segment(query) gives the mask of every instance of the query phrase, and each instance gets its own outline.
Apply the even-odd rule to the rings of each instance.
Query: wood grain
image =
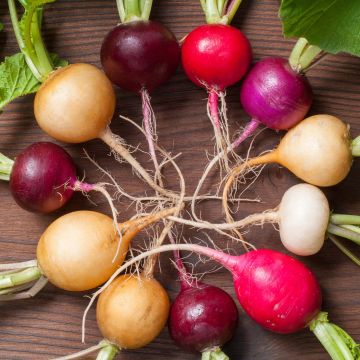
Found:
[[[22,302],[0,304],[0,360],[49,359],[86,348],[80,341],[80,326],[82,313],[88,301],[83,294],[65,292],[48,285],[36,298]],[[175,153],[183,153],[178,162],[186,177],[187,193],[191,194],[207,161],[206,152],[213,152],[212,129],[205,112],[205,92],[188,81],[180,68],[170,82],[153,94],[152,101],[157,117],[160,144]],[[115,0],[62,0],[48,6],[45,17],[44,36],[50,50],[55,51],[72,62],[88,62],[99,66],[99,50],[103,37],[118,21]],[[327,243],[317,256],[302,259],[317,275],[324,293],[323,309],[329,312],[332,320],[346,329],[356,339],[360,342],[360,292],[358,268],[337,251],[331,243]],[[315,95],[315,103],[310,113],[329,113],[340,117],[349,124],[353,135],[359,134],[360,62],[357,58],[345,55],[330,56],[308,73]],[[90,196],[96,205],[77,194],[69,206],[57,214],[42,216],[25,212],[13,202],[6,183],[1,183],[0,234],[0,262],[28,260],[34,258],[38,238],[50,222],[63,213],[79,209],[93,209],[109,213],[109,208],[100,196]],[[240,310],[240,322],[235,337],[224,349],[232,359],[279,360],[293,358],[316,360],[328,358],[313,335],[307,330],[294,335],[282,336],[261,329]],[[283,40],[277,12],[278,0],[244,1],[233,24],[242,29],[252,42],[254,61],[267,56],[288,56],[294,41]],[[29,96],[9,105],[1,116],[0,129],[0,151],[13,157],[23,148],[38,140],[51,140],[40,131],[33,118],[33,98]],[[118,164],[110,155],[107,148],[99,140],[82,145],[65,145],[66,149],[74,156],[81,177],[85,173],[88,180],[94,182],[102,179],[101,175],[82,155],[83,146],[103,166],[108,169],[128,192],[139,194],[145,190],[144,185],[133,177],[130,166]],[[237,218],[276,206],[285,190],[299,181],[286,170],[275,166],[268,166],[253,187],[245,193],[247,197],[261,197],[262,203],[243,203],[237,214]],[[152,17],[170,27],[179,39],[204,21],[198,0],[172,0],[168,1],[155,1]],[[360,165],[356,160],[350,175],[340,185],[326,190],[332,208],[339,212],[360,213],[359,177]],[[174,346],[165,328],[161,335],[151,345],[136,351],[123,351],[119,358],[126,360],[145,359],[169,359],[186,360],[199,359],[199,354],[190,354]],[[259,247],[269,247],[283,251],[277,232],[270,225],[250,231],[247,238]],[[118,98],[117,115],[122,114],[141,122],[140,101],[136,95],[117,90]],[[5,1],[0,2],[0,21],[5,22],[5,32],[0,33],[1,56],[12,54],[17,48],[10,24]],[[239,106],[239,85],[228,90],[227,99],[231,124],[234,131],[245,124],[248,119]],[[161,258],[161,272],[158,277],[173,299],[178,290],[177,275],[165,254]],[[136,130],[115,116],[111,130],[121,135],[131,144],[136,145],[145,141]],[[266,129],[256,140],[251,154],[256,154],[275,145],[282,136]],[[230,276],[224,269],[206,276],[207,282],[220,286],[234,295]],[[223,219],[218,201],[199,205],[202,216],[214,222]],[[87,322],[87,347],[94,344],[102,338],[96,325],[94,308]],[[220,248],[230,246],[235,254],[243,251],[238,244],[229,244],[215,234],[209,233]],[[203,233],[185,228],[182,235],[189,241],[205,240]],[[125,202],[119,202],[120,218],[125,219],[135,211]],[[166,174],[169,188],[177,188],[177,180],[174,172],[169,170]],[[208,271],[213,266],[208,263],[196,266],[196,274]],[[150,169],[151,164],[146,154],[138,154],[139,160]],[[135,240],[138,246],[149,241],[143,233]],[[215,173],[211,180],[214,185],[218,180]],[[245,153],[248,142],[239,150]],[[188,259],[195,262],[198,257],[192,256]]]

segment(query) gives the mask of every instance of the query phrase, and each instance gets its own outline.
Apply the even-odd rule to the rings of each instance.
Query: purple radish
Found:
[[[313,273],[299,261],[289,256],[276,251],[264,249],[251,251],[241,256],[234,256],[209,248],[193,244],[171,244],[161,246],[138,255],[119,268],[102,288],[92,298],[85,313],[85,315],[97,296],[106,289],[119,274],[135,263],[145,258],[162,252],[178,250],[195,252],[208,257],[218,262],[232,273],[235,292],[240,303],[246,313],[263,328],[282,334],[295,333],[307,327],[313,332],[333,359],[351,359],[360,357],[360,348],[346,332],[327,320],[327,313],[321,311],[322,296],[320,287]]]
[[[180,46],[173,33],[163,25],[157,22],[149,20],[151,5],[138,0],[120,0],[117,4],[122,23],[111,30],[104,39],[101,49],[101,61],[103,69],[110,80],[123,89],[140,94],[142,101],[143,123],[149,147],[149,151],[156,170],[160,170],[156,155],[154,142],[157,138],[155,117],[151,106],[149,93],[153,92],[158,87],[167,81],[175,72],[178,66],[180,58]]]
[[[15,201],[24,209],[32,212],[47,213],[58,210],[62,207],[70,200],[75,190],[85,193],[92,191],[98,191],[104,194],[110,204],[113,211],[115,210],[112,204],[111,198],[105,189],[103,184],[91,184],[77,180],[75,165],[70,155],[60,146],[50,142],[37,142],[24,149],[13,161],[1,154],[0,163],[2,179],[10,181],[10,190]]]
[[[231,339],[235,330],[238,319],[238,313],[236,305],[231,296],[220,288],[199,282],[189,282],[185,266],[179,256],[179,252],[175,250],[174,255],[179,272],[179,277],[181,288],[179,293],[171,306],[168,324],[170,334],[175,343],[181,347],[190,351],[202,353],[203,359],[212,359],[212,355],[220,359],[227,359],[227,357],[220,349],[223,345]]]
[[[236,138],[230,146],[211,161],[206,168],[200,180],[194,193],[194,198],[196,198],[207,176],[214,165],[229,152],[236,149],[245,140],[249,137],[254,134],[260,124],[277,131],[291,128],[304,119],[312,103],[313,95],[311,87],[307,79],[303,73],[319,53],[318,48],[314,52],[314,47],[308,44],[305,39],[300,39],[291,54],[289,60],[278,58],[267,58],[260,61],[249,71],[242,84],[240,96],[242,105],[245,111],[251,116],[251,120],[245,127],[243,131],[238,138]],[[196,220],[200,220],[195,213],[195,202],[193,199],[192,206],[192,213]],[[301,49],[301,56],[298,54]]]

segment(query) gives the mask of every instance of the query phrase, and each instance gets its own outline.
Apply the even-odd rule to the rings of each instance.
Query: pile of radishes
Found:
[[[34,93],[33,114],[38,125],[50,138],[27,146],[13,159],[0,153],[0,179],[8,182],[14,201],[26,210],[37,213],[63,211],[76,190],[86,195],[93,191],[101,192],[110,206],[111,217],[98,211],[84,209],[58,214],[39,237],[34,260],[0,264],[0,302],[33,298],[48,282],[63,290],[74,292],[94,291],[82,316],[82,342],[87,334],[87,315],[96,301],[96,321],[103,338],[96,344],[77,353],[57,358],[62,360],[80,358],[96,352],[98,360],[112,360],[120,351],[139,349],[154,341],[167,324],[170,338],[180,347],[204,360],[229,360],[223,347],[232,338],[241,319],[247,315],[264,329],[281,334],[291,334],[309,328],[333,360],[360,360],[360,346],[348,333],[329,321],[323,305],[321,285],[313,272],[298,259],[275,250],[261,248],[260,240],[249,242],[247,232],[250,225],[274,224],[284,248],[299,257],[318,254],[327,238],[358,266],[360,259],[338,237],[360,244],[360,216],[332,213],[333,206],[321,188],[337,185],[348,176],[355,157],[360,156],[360,137],[352,139],[349,126],[342,118],[328,114],[308,115],[314,95],[305,73],[317,60],[322,50],[300,37],[288,59],[277,57],[265,58],[251,66],[252,52],[249,40],[237,27],[230,25],[242,0],[199,0],[208,24],[198,26],[179,41],[167,27],[150,18],[153,0],[115,0],[121,23],[112,28],[102,42],[99,58],[102,68],[86,63],[69,64],[47,50],[42,34],[44,6],[51,1],[8,0],[8,11],[20,52],[4,60],[0,80],[0,108],[20,96]],[[188,193],[187,178],[178,164],[180,156],[162,148],[156,129],[156,117],[149,98],[159,96],[156,90],[174,75],[180,63],[186,76],[195,84],[207,91],[207,114],[214,130],[215,152],[192,193]],[[237,187],[250,187],[251,174],[261,175],[263,164],[279,163],[304,182],[289,187],[278,203],[242,218],[238,215],[246,199]],[[51,138],[63,143],[77,144],[99,139],[107,144],[114,159],[110,168],[103,168],[85,152],[93,168],[101,173],[102,179],[92,184],[81,180],[73,159],[60,145],[50,142]],[[109,127],[114,118],[117,100],[113,84],[124,90],[138,94],[141,99],[142,126],[125,116],[121,100],[119,105],[122,122],[133,126],[141,135],[139,142],[146,142],[146,150],[113,133]],[[233,297],[222,289],[204,282],[191,273],[180,252],[193,252],[195,257],[214,261],[232,274],[235,296],[243,311],[239,313]],[[241,106],[250,119],[241,131],[231,134],[225,97],[227,87],[238,86]],[[250,157],[257,148],[256,138],[247,152],[239,146],[258,131],[260,124],[275,131],[286,130],[277,147]],[[156,278],[166,259],[173,262],[178,274],[179,292],[171,302],[168,293],[169,288]],[[139,193],[131,192],[112,175],[117,167],[132,176],[123,162],[127,163],[144,184]],[[211,222],[198,206],[200,201],[212,201],[224,211],[224,221]],[[218,249],[224,244],[213,241],[210,232],[221,234],[238,253],[236,242],[243,244],[244,254],[234,255]],[[218,165],[219,187],[212,193],[200,193],[212,169]],[[200,228],[202,245],[195,243],[198,237],[184,238],[183,227]],[[167,174],[175,170],[179,190],[172,189]],[[131,240],[143,230],[143,246]],[[184,130],[184,143],[191,142],[191,129]],[[150,170],[142,163],[145,155],[152,163]],[[129,219],[119,222],[119,216]],[[80,203],[85,209],[89,203]]]

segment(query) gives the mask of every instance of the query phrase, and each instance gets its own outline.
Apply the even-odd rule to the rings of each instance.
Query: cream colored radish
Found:
[[[100,331],[106,339],[120,348],[129,349],[136,349],[145,346],[157,337],[165,325],[168,317],[170,306],[169,298],[166,292],[159,282],[153,278],[140,277],[128,275],[119,276],[100,296],[97,306],[97,320]]]
[[[59,288],[70,291],[85,291],[99,286],[112,276],[112,275],[124,261],[131,240],[143,229],[153,223],[175,213],[179,208],[168,208],[153,214],[145,215],[118,225],[121,235],[121,239],[111,217],[101,213],[92,211],[75,211],[62,216],[53,222],[44,232],[39,241],[37,248],[37,260],[24,263],[0,265],[0,270],[11,270],[16,269],[16,271],[0,276],[0,288],[4,294],[11,294],[4,297],[0,294],[0,300],[16,299],[34,296],[36,294],[25,292],[25,294],[17,293],[18,286],[28,284],[30,289],[33,281],[41,278],[49,281]]]
[[[356,146],[358,139],[352,141],[350,137],[348,125],[338,118],[330,115],[322,114],[309,117],[304,120],[288,131],[280,143],[278,147],[263,155],[251,159],[234,168],[229,175],[223,190],[223,208],[226,215],[226,219],[229,224],[233,221],[228,205],[228,195],[236,178],[253,167],[274,162],[284,166],[305,182],[318,186],[324,187],[336,185],[344,179],[348,174],[350,170],[354,156],[359,156],[360,152]]]
[[[303,256],[312,255],[318,252],[323,245],[326,236],[326,232],[329,221],[330,211],[329,205],[327,199],[322,191],[318,188],[312,185],[306,184],[298,184],[287,190],[283,196],[278,210],[280,237],[283,244],[288,250],[295,254]]]

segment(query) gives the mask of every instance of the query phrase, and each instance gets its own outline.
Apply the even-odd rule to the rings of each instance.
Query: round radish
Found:
[[[169,318],[169,327],[170,335],[177,345],[191,351],[195,351],[203,353],[217,349],[230,340],[235,330],[238,317],[238,313],[236,305],[230,295],[221,289],[217,287],[202,283],[198,283],[181,289],[172,305]]]
[[[208,115],[213,125],[218,153],[223,155],[224,163],[227,167],[227,149],[230,145],[230,139],[225,108],[226,108],[224,97],[226,88],[238,82],[244,76],[250,65],[252,56],[250,44],[245,35],[239,30],[229,25],[228,26],[241,2],[237,0],[229,3],[221,1],[215,1],[216,5],[214,7],[214,1],[205,1],[202,3],[208,24],[200,26],[195,29],[186,36],[182,46],[182,64],[185,72],[189,79],[197,85],[206,89],[209,95],[208,100]],[[218,107],[219,97],[222,103],[220,114]]]
[[[241,103],[244,109],[252,118],[270,128],[276,130],[288,129],[292,127],[302,120],[309,111],[312,101],[312,91],[309,83],[307,79],[303,74],[293,70],[288,61],[288,60],[280,58],[268,58],[257,62],[247,75],[241,87]]]
[[[175,72],[178,66],[180,58],[180,46],[173,33],[160,23],[149,20],[151,8],[151,2],[144,4],[144,2],[133,1],[131,5],[125,0],[119,0],[117,4],[122,23],[111,30],[104,39],[101,49],[101,62],[104,70],[110,80],[123,89],[138,93],[142,98],[143,124],[149,146],[149,150],[156,172],[160,170],[156,154],[155,143],[157,139],[155,116],[151,106],[149,93],[167,81]]]
[[[172,76],[178,67],[180,54],[180,47],[175,37],[171,31],[158,22],[152,21],[131,21],[126,23],[122,23],[118,25],[109,32],[102,43],[101,52],[101,63],[106,74],[113,83],[126,90],[138,93],[145,89],[151,92],[164,83]]]
[[[321,114],[309,117],[288,131],[277,148],[263,155],[251,159],[234,168],[231,172],[225,184],[223,191],[223,206],[228,223],[233,221],[227,204],[228,194],[237,176],[252,167],[264,164],[275,162],[280,164],[286,167],[301,179],[311,184],[319,186],[334,186],[346,177],[350,170],[352,163],[353,156],[358,156],[355,146],[353,152],[348,126],[338,118],[330,115]]]
[[[212,249],[193,244],[172,244],[162,246],[138,255],[117,270],[113,277],[138,261],[161,252],[179,250],[191,251],[207,256],[221,264],[232,273],[235,292],[240,303],[247,314],[260,325],[264,328],[278,333],[285,334],[297,332],[307,327],[316,335],[329,354],[337,353],[338,357],[352,359],[353,349],[357,343],[344,331],[335,325],[328,322],[326,314],[320,311],[322,300],[321,290],[315,276],[307,267],[297,260],[279,252],[271,250],[254,250],[240,256],[234,256]],[[98,293],[104,292],[111,283],[111,278]],[[95,295],[91,300],[89,307],[95,299]],[[344,336],[337,336],[340,330]]]
[[[168,295],[162,286],[153,278],[140,277],[128,275],[124,275],[117,278],[100,296],[97,306],[97,320],[99,328],[104,337],[121,349],[136,349],[145,346],[156,338],[165,325],[168,317],[170,306]]]
[[[4,296],[8,298],[18,298],[29,297],[29,293],[21,294],[15,294],[17,285],[29,283],[43,276],[57,287],[70,291],[85,291],[99,286],[111,276],[122,263],[126,255],[130,241],[145,227],[174,213],[177,208],[169,208],[156,213],[125,222],[118,225],[121,237],[110,217],[94,211],[75,211],[62,216],[56,220],[45,230],[40,239],[37,248],[37,261],[29,262],[17,264],[0,265],[0,269],[9,270],[18,269],[14,272],[3,276],[0,282],[0,288],[5,289],[10,293],[14,290],[14,294]],[[28,267],[33,270],[28,274]],[[16,283],[11,280],[16,278]],[[35,279],[33,273],[37,273]]]

